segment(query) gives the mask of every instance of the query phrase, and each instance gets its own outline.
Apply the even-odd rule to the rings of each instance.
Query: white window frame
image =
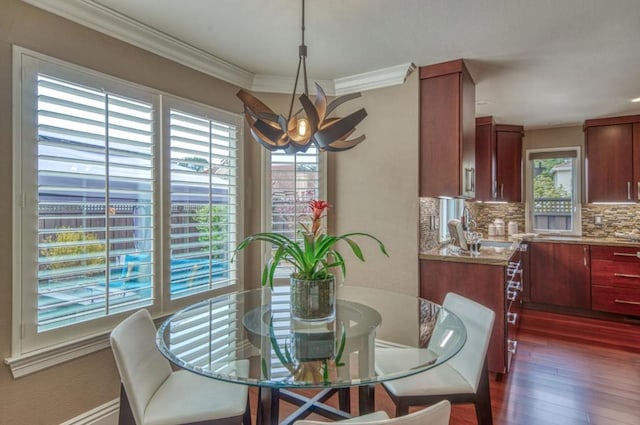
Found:
[[[36,93],[35,78],[29,78],[43,71],[72,82],[101,88],[126,97],[135,97],[153,103],[155,119],[154,125],[156,162],[154,193],[154,214],[158,217],[155,224],[154,239],[157,245],[154,253],[156,281],[155,301],[148,308],[154,317],[163,317],[178,309],[202,299],[238,289],[242,284],[242,258],[236,259],[234,266],[237,270],[235,282],[228,286],[169,301],[168,280],[163,289],[163,277],[160,265],[168,242],[168,221],[165,217],[168,204],[168,176],[160,169],[162,164],[169,164],[159,146],[168,147],[169,136],[165,115],[170,107],[189,113],[196,114],[236,125],[238,149],[237,168],[236,235],[240,241],[243,236],[243,160],[241,147],[244,142],[242,116],[210,106],[172,96],[160,91],[122,80],[112,76],[69,63],[17,46],[13,46],[13,207],[12,213],[13,237],[13,276],[11,357],[4,361],[10,366],[15,378],[108,347],[108,335],[111,329],[125,317],[131,314],[133,310],[111,316],[104,317],[38,334],[33,321],[25,320],[25,315],[34,313],[27,308],[29,294],[37,294],[37,282],[24,282],[23,260],[33,256],[33,247],[27,245],[23,235],[23,213],[36,204],[37,200],[33,193],[28,193],[29,187],[33,187],[35,175],[22,167],[25,155],[34,155],[35,143],[23,143],[23,139],[37,141],[37,130],[34,126],[36,109],[24,104],[23,95]],[[37,295],[33,299],[37,302]]]
[[[550,148],[530,149],[526,150],[525,159],[525,174],[526,204],[525,222],[526,232],[536,232],[541,234],[552,235],[582,236],[582,189],[582,159],[580,146],[567,146],[569,147]],[[531,154],[543,152],[565,152],[568,151],[576,151],[573,185],[573,193],[575,198],[575,202],[573,206],[573,218],[574,227],[573,231],[550,230],[545,232],[541,232],[533,229],[533,171],[530,158]]]
[[[271,164],[271,152],[263,148],[262,153],[262,165],[263,187],[261,195],[262,213],[261,211],[262,221],[261,226],[263,232],[270,232],[272,227],[271,216],[272,209],[271,188],[272,183]],[[319,199],[327,200],[327,156],[326,152],[319,152],[318,159],[319,157]],[[268,244],[263,243],[261,249],[261,271],[267,265],[271,258],[272,253],[271,248]],[[284,284],[288,283],[288,279],[275,277],[273,285]]]

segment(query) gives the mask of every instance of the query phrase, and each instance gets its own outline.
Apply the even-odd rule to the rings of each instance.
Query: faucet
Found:
[[[462,212],[461,223],[464,231],[471,231],[472,229],[472,225],[476,227],[477,224],[471,213],[470,209],[466,206],[465,205]]]

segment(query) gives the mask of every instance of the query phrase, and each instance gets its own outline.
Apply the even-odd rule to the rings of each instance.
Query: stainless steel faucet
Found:
[[[477,224],[471,213],[470,209],[466,206],[465,205],[462,212],[461,223],[464,231],[472,231],[472,226],[476,226]]]

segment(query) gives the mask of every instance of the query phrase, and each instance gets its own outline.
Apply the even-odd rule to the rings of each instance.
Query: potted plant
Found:
[[[275,270],[282,261],[292,265],[295,270],[291,275],[291,301],[292,315],[298,319],[309,320],[321,320],[331,318],[335,313],[335,276],[331,270],[339,270],[343,280],[346,275],[346,268],[344,258],[336,248],[337,242],[344,241],[359,260],[364,261],[363,252],[353,237],[367,237],[377,242],[382,253],[388,256],[385,246],[379,239],[367,233],[357,232],[340,235],[328,235],[323,230],[322,219],[326,217],[325,212],[330,206],[326,201],[312,200],[307,204],[311,210],[310,224],[300,223],[302,238],[298,241],[281,234],[270,232],[257,233],[244,239],[238,246],[236,251],[244,249],[253,241],[269,242],[275,249],[272,259],[265,267],[262,274],[262,286],[269,284],[272,288]]]

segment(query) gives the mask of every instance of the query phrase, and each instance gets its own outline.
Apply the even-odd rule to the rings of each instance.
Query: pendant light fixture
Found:
[[[302,40],[299,49],[299,58],[296,76],[288,114],[286,118],[273,112],[269,107],[255,97],[244,90],[240,90],[237,95],[244,104],[244,114],[250,129],[251,136],[269,151],[282,150],[288,153],[304,152],[313,144],[321,151],[341,151],[351,149],[365,139],[365,134],[351,139],[347,139],[355,132],[355,128],[367,115],[367,111],[363,108],[343,118],[328,116],[341,104],[349,100],[360,97],[360,92],[338,97],[328,104],[326,96],[322,88],[316,83],[316,95],[314,103],[309,99],[306,63],[307,49],[304,38],[305,24],[305,0],[302,0]],[[301,68],[303,72],[304,91],[298,98],[302,108],[294,113],[293,109]]]

